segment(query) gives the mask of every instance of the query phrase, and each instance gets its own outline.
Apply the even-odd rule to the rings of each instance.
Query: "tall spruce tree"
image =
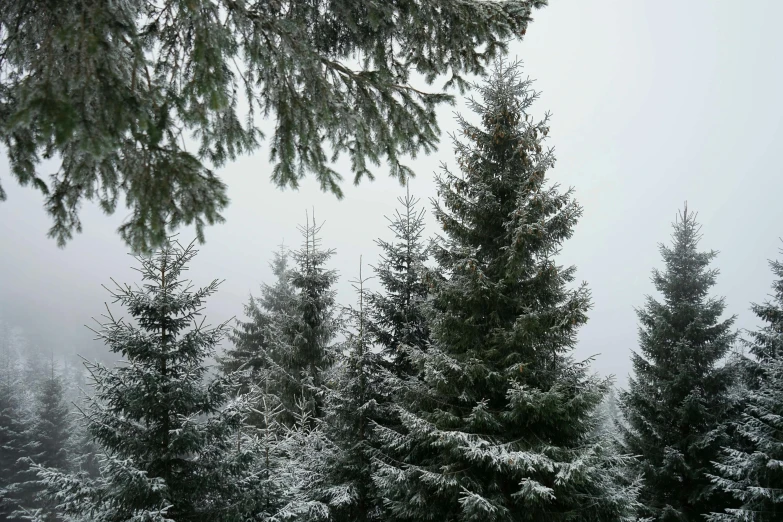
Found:
[[[428,293],[428,287],[422,276],[429,253],[429,247],[422,238],[425,226],[424,220],[425,210],[418,208],[419,200],[411,196],[406,186],[406,196],[398,198],[400,207],[388,221],[394,238],[389,242],[379,238],[376,242],[382,252],[379,264],[374,269],[382,287],[382,291],[369,293],[367,297],[368,313],[367,331],[374,343],[380,346],[384,356],[392,362],[392,370],[399,378],[412,373],[413,369],[405,349],[406,345],[424,350],[428,342],[429,330],[423,309]]]
[[[337,272],[325,266],[335,251],[322,249],[319,235],[323,225],[317,225],[313,215],[312,222],[307,217],[305,225],[299,227],[303,240],[301,247],[293,253],[295,265],[291,273],[291,283],[297,293],[292,313],[288,320],[277,322],[271,336],[273,343],[272,350],[279,354],[281,374],[283,381],[280,398],[289,417],[299,409],[298,400],[304,399],[314,419],[322,415],[322,397],[319,391],[323,384],[322,374],[333,362],[334,349],[332,343],[339,329],[340,321],[336,310],[334,285],[337,280]]]
[[[754,382],[747,389],[746,404],[740,417],[735,424],[737,431],[737,438],[730,447],[725,448],[717,465],[717,471],[711,477],[716,486],[732,496],[741,504],[735,508],[717,509],[707,519],[713,522],[771,522],[783,519],[783,264],[771,260],[772,271],[778,279],[773,284],[774,293],[771,300],[761,304],[752,304],[752,310],[766,325],[751,334],[751,338],[748,342],[753,359],[744,361],[751,366]]]
[[[386,161],[391,175],[402,181],[412,174],[402,156],[432,151],[438,144],[437,106],[452,100],[445,88],[464,85],[463,75],[481,74],[489,60],[504,53],[510,39],[524,36],[534,9],[546,5],[547,0],[462,0],[454,3],[425,0],[388,0],[380,3],[361,0],[176,0],[44,2],[33,8],[27,0],[3,0],[0,19],[0,141],[5,145],[13,178],[42,192],[47,210],[54,222],[49,234],[62,245],[81,229],[80,208],[84,200],[97,200],[105,212],[112,214],[123,196],[131,216],[118,231],[135,252],[162,245],[169,230],[192,223],[202,241],[204,225],[223,220],[221,213],[227,204],[226,187],[213,170],[244,153],[258,149],[264,136],[257,124],[258,113],[275,119],[269,145],[272,179],[276,185],[296,187],[305,174],[313,174],[323,189],[341,196],[340,177],[330,162],[337,156],[348,155],[354,180],[373,177],[370,167]],[[60,166],[48,181],[40,177],[39,164],[44,158],[61,158]],[[428,84],[448,78],[444,86],[427,92],[410,84],[415,71]],[[0,184],[0,202],[6,196]]]
[[[360,259],[359,277],[351,282],[357,294],[357,307],[347,309],[348,322],[345,332],[345,339],[336,355],[337,361],[328,373],[328,382],[325,388],[325,412],[322,431],[329,444],[321,445],[326,449],[316,470],[321,478],[312,492],[315,499],[328,506],[329,520],[349,522],[367,522],[371,520],[383,520],[383,505],[372,479],[377,442],[373,422],[389,417],[392,378],[382,353],[373,349],[368,329],[369,319],[366,306],[369,294],[365,285],[368,279],[363,278]]]
[[[595,410],[609,387],[607,382],[589,374],[588,363],[575,363],[568,354],[574,344],[578,327],[586,321],[590,300],[586,286],[570,288],[576,268],[558,266],[554,260],[563,242],[570,237],[581,210],[568,192],[546,183],[545,174],[554,165],[553,151],[544,149],[543,140],[548,132],[548,116],[539,121],[531,120],[529,109],[537,96],[528,80],[521,80],[519,64],[498,63],[485,84],[475,86],[482,97],[469,103],[481,120],[476,126],[459,116],[458,123],[466,144],[453,137],[462,176],[445,169],[437,179],[439,198],[434,212],[445,233],[433,249],[439,270],[430,277],[432,301],[430,316],[432,343],[427,350],[412,350],[412,360],[421,378],[410,382],[399,412],[404,430],[379,429],[386,451],[375,479],[393,521],[480,521],[626,520],[634,514],[634,488],[619,492],[613,477],[622,460],[608,456],[606,448],[594,440]]]
[[[244,520],[255,511],[254,481],[247,481],[254,445],[241,443],[237,435],[245,414],[246,402],[228,396],[232,386],[226,379],[207,380],[205,361],[225,334],[226,323],[210,329],[197,320],[205,300],[217,290],[218,280],[196,290],[181,276],[196,253],[192,243],[184,248],[176,240],[170,240],[151,257],[137,257],[144,286],[118,285],[111,295],[129,311],[135,323],[115,318],[110,311],[98,334],[112,351],[125,357],[124,363],[110,369],[98,363],[89,365],[95,392],[87,412],[88,429],[103,450],[100,479],[91,480],[83,475],[68,475],[49,468],[39,468],[39,472],[60,509],[67,515],[79,516],[98,522],[143,521],[223,521]]]
[[[725,307],[724,299],[708,296],[719,271],[709,267],[717,252],[699,252],[700,228],[694,215],[685,206],[673,225],[672,246],[660,245],[665,271],[653,270],[652,282],[663,297],[662,303],[648,295],[645,307],[638,310],[640,352],[632,355],[634,375],[629,381],[628,390],[621,395],[621,405],[628,426],[622,432],[627,451],[639,457],[639,468],[646,479],[641,498],[648,515],[660,521],[700,521],[717,506],[727,505],[726,495],[715,491],[707,475],[720,450],[730,440],[724,426],[734,413],[735,402],[730,391],[734,370],[732,366],[722,363],[737,338],[732,329],[734,317],[720,321]]]

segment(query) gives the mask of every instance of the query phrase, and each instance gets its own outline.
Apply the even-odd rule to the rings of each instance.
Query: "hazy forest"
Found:
[[[561,0],[348,0],[0,0],[0,521],[73,522],[572,522],[783,522],[783,256],[764,257],[781,246],[777,174],[738,188],[748,173],[688,174],[684,156],[718,157],[727,170],[742,161],[761,171],[744,142],[708,149],[686,132],[698,109],[666,123],[667,132],[688,150],[660,147],[637,162],[646,173],[680,168],[681,185],[660,174],[667,197],[622,178],[571,183],[560,162],[574,148],[552,115],[524,53],[539,54],[546,44],[526,45],[539,28],[562,40],[592,7]],[[732,22],[739,42],[766,42],[776,16],[705,2],[673,13],[676,2],[595,0],[613,13],[660,20],[703,19],[691,36]],[[612,139],[644,140],[628,130],[603,127],[630,94],[604,94],[605,106],[580,138],[596,144],[592,156],[620,155]],[[655,65],[630,44],[616,47],[619,78]],[[763,116],[742,108],[744,127],[779,125],[781,106],[772,106]],[[578,82],[557,81],[578,107],[602,68]],[[230,176],[249,157],[261,198]],[[588,259],[605,267],[594,284],[573,260]],[[732,59],[706,53],[728,86]],[[238,205],[266,211],[235,226],[232,211]],[[753,230],[715,226],[719,212],[730,220],[754,220]],[[626,34],[611,21],[576,38]],[[749,279],[726,274],[714,244],[723,245],[733,273],[741,266]],[[729,106],[703,101],[734,129]],[[622,217],[610,213],[616,190],[626,190]],[[85,330],[79,341],[60,326],[67,321]],[[742,67],[772,70],[772,64],[747,58]],[[33,290],[32,281],[57,283],[50,293]],[[649,235],[650,208],[664,227]],[[335,238],[350,246],[350,259],[339,256]],[[662,29],[651,40],[651,48],[664,48]],[[582,336],[595,314],[601,327]],[[720,285],[726,276],[748,293]],[[228,293],[219,312],[209,304]],[[651,124],[629,112],[639,129]],[[707,72],[694,62],[693,79]],[[672,45],[671,56],[692,51]],[[639,25],[626,30],[647,38]],[[46,229],[32,227],[44,215]]]

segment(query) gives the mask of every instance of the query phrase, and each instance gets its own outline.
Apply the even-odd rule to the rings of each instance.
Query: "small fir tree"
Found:
[[[610,388],[597,412],[599,419],[598,435],[619,445],[621,444],[621,434],[620,429],[622,421],[615,388]]]
[[[391,361],[394,374],[400,377],[410,375],[414,372],[405,348],[409,346],[425,350],[429,336],[429,330],[422,306],[428,296],[428,288],[421,275],[429,255],[429,249],[422,237],[425,225],[424,221],[425,211],[418,208],[419,200],[411,196],[406,186],[406,196],[398,199],[400,207],[392,218],[387,218],[393,235],[392,242],[379,239],[375,241],[382,251],[380,263],[374,268],[383,290],[368,294],[368,315],[367,332],[375,343],[381,347],[383,355]]]
[[[96,363],[89,365],[95,392],[86,415],[89,431],[101,447],[101,478],[92,481],[83,475],[69,475],[47,468],[39,468],[39,473],[60,509],[66,514],[99,522],[140,521],[225,521],[244,520],[255,511],[255,481],[248,481],[255,444],[243,444],[238,435],[248,402],[228,396],[233,385],[225,379],[208,380],[204,361],[225,334],[226,323],[214,328],[204,327],[204,320],[197,321],[205,299],[217,290],[218,280],[198,290],[181,278],[196,253],[192,243],[184,248],[173,239],[151,257],[137,257],[144,286],[135,288],[118,285],[112,296],[131,313],[135,323],[116,318],[110,313],[98,334],[114,353],[121,354],[126,361],[112,369]]]
[[[22,383],[6,343],[8,339],[1,339],[4,344],[0,362],[0,521],[13,520],[19,520],[14,516],[10,515],[18,508],[18,503],[24,492],[19,491],[20,484],[26,481],[26,472],[28,467],[25,458],[30,456],[34,449],[29,423],[30,419],[25,415],[20,402]]]
[[[773,522],[783,519],[783,263],[771,261],[772,272],[779,278],[773,284],[773,299],[763,304],[752,304],[752,310],[766,325],[760,329],[751,333],[750,351],[754,358],[745,361],[752,366],[753,384],[746,389],[746,405],[736,424],[738,441],[724,450],[717,465],[717,471],[711,477],[716,486],[734,497],[741,504],[735,508],[730,507],[707,517],[711,522]]]
[[[475,85],[482,98],[469,103],[482,120],[477,126],[460,117],[458,121],[466,143],[454,140],[462,177],[445,168],[438,178],[439,201],[434,212],[445,234],[433,248],[439,271],[430,275],[432,302],[429,317],[433,341],[427,350],[411,350],[412,360],[421,379],[411,380],[398,410],[404,430],[378,429],[385,450],[374,478],[389,512],[388,520],[412,521],[453,520],[491,521],[626,520],[634,513],[634,489],[621,490],[614,483],[621,462],[594,440],[595,410],[607,391],[608,383],[589,374],[588,363],[576,363],[568,356],[591,302],[586,287],[569,288],[576,269],[557,265],[555,259],[562,243],[570,237],[581,210],[568,192],[546,184],[545,173],[554,165],[554,156],[541,142],[548,132],[548,119],[531,121],[529,109],[536,97],[528,80],[521,80],[519,65],[498,63],[485,85]]]
[[[719,270],[708,268],[717,252],[699,252],[700,228],[693,213],[686,206],[673,225],[673,244],[659,246],[665,265],[665,271],[653,270],[653,283],[663,297],[663,302],[648,296],[645,307],[637,311],[640,322],[639,334],[640,352],[632,355],[634,375],[629,381],[629,389],[621,395],[621,404],[627,426],[622,433],[628,452],[639,456],[639,468],[645,479],[641,500],[646,507],[647,514],[661,521],[697,521],[727,501],[726,495],[714,491],[707,474],[720,449],[730,440],[724,426],[733,414],[735,403],[730,392],[735,368],[722,363],[737,337],[731,330],[735,318],[720,319],[725,307],[724,299],[708,296]]]
[[[288,266],[289,252],[282,244],[271,264],[272,272],[276,279],[273,285],[262,284],[260,298],[251,297],[244,310],[249,320],[237,322],[230,335],[233,346],[219,360],[222,371],[227,374],[239,371],[242,382],[242,391],[248,391],[253,386],[264,393],[259,399],[258,409],[267,413],[252,414],[247,421],[252,425],[263,429],[265,418],[269,417],[269,409],[276,410],[280,404],[280,382],[283,380],[278,369],[281,362],[281,355],[274,350],[282,344],[277,340],[272,340],[272,336],[291,334],[285,331],[284,325],[289,324],[295,312],[296,294],[291,282],[291,272]]]
[[[70,469],[72,462],[68,450],[71,430],[70,411],[64,399],[64,388],[61,378],[54,373],[54,362],[52,359],[49,378],[39,378],[38,382],[31,436],[35,446],[35,453],[28,455],[29,463],[44,467],[65,471]],[[50,497],[45,494],[45,485],[37,478],[36,467],[26,470],[23,476],[25,480],[17,486],[23,497],[16,515],[20,519],[32,519],[38,522],[56,522],[61,520]]]

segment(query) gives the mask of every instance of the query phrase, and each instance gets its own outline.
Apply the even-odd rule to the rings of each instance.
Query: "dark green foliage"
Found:
[[[375,242],[382,248],[380,264],[374,268],[383,290],[368,295],[369,319],[367,329],[374,342],[381,347],[383,355],[391,361],[393,372],[400,377],[411,374],[413,370],[404,346],[426,349],[429,338],[429,330],[422,306],[428,294],[428,287],[421,276],[430,252],[422,237],[424,230],[424,209],[417,209],[418,201],[407,192],[405,198],[398,198],[401,207],[389,221],[389,227],[395,238],[389,242],[379,239]]]
[[[545,175],[555,158],[542,142],[548,131],[548,120],[534,121],[528,112],[536,96],[527,80],[521,80],[519,66],[499,63],[484,85],[476,85],[481,99],[469,101],[480,120],[477,126],[459,117],[460,133],[467,141],[454,140],[461,176],[446,170],[438,177],[439,198],[434,212],[446,235],[432,248],[439,270],[428,277],[432,298],[429,319],[433,341],[426,351],[411,349],[411,359],[419,375],[400,398],[403,430],[379,429],[386,455],[375,479],[390,512],[390,520],[506,521],[625,520],[633,515],[634,491],[615,485],[616,467],[622,463],[591,437],[596,427],[594,412],[607,390],[608,383],[589,374],[588,363],[575,363],[568,355],[575,342],[577,328],[585,322],[590,302],[586,287],[569,288],[576,268],[558,266],[554,260],[563,242],[570,237],[581,210],[568,192],[546,184]]]
[[[640,323],[639,334],[640,352],[632,355],[634,375],[629,381],[629,390],[621,395],[622,409],[628,426],[623,433],[627,451],[640,457],[639,468],[645,479],[641,500],[650,516],[662,521],[676,520],[699,521],[718,506],[728,506],[727,496],[714,491],[707,474],[712,470],[711,462],[717,459],[720,447],[728,444],[729,436],[724,426],[732,419],[736,402],[730,392],[736,368],[722,362],[737,338],[732,329],[734,318],[719,320],[726,306],[723,299],[708,296],[719,270],[708,267],[718,253],[698,251],[700,236],[695,214],[689,213],[686,207],[674,224],[673,242],[671,246],[660,245],[660,249],[665,265],[665,271],[653,270],[653,283],[663,297],[662,303],[649,296],[643,308],[637,311]]]
[[[116,318],[110,313],[98,334],[111,350],[125,357],[124,363],[110,369],[100,364],[89,364],[95,393],[87,411],[88,429],[103,452],[100,479],[91,480],[83,475],[67,475],[48,468],[38,469],[55,501],[66,514],[83,517],[98,522],[186,520],[201,521],[243,521],[254,508],[255,485],[246,481],[252,461],[252,445],[244,444],[238,434],[248,407],[244,399],[234,400],[228,395],[235,385],[225,379],[208,380],[204,362],[225,333],[225,324],[207,329],[198,318],[204,302],[218,287],[218,281],[196,290],[181,277],[196,252],[191,244],[184,248],[171,240],[151,257],[137,257],[144,285],[140,287],[119,286],[111,295],[129,311],[135,324]]]
[[[339,322],[336,316],[335,293],[333,286],[337,279],[337,273],[325,267],[334,251],[321,249],[319,235],[320,227],[309,219],[300,229],[303,239],[302,248],[290,253],[282,249],[276,255],[272,266],[276,281],[274,285],[263,285],[260,299],[252,298],[245,308],[248,320],[238,323],[231,336],[234,346],[220,359],[223,372],[240,370],[244,380],[243,390],[256,389],[264,407],[275,411],[275,422],[292,428],[304,400],[310,418],[318,417],[322,413],[321,406],[322,399],[318,392],[323,383],[321,373],[331,365],[332,348],[331,344],[338,330]],[[263,424],[261,416],[255,414],[250,417],[250,423],[260,428]],[[288,268],[289,254],[294,258],[295,266]]]
[[[302,246],[292,254],[297,265],[291,271],[291,283],[297,293],[292,315],[287,322],[278,323],[278,331],[272,336],[281,344],[275,348],[280,354],[282,367],[285,373],[281,399],[287,411],[292,413],[298,410],[297,401],[304,400],[312,417],[317,418],[322,415],[322,399],[318,392],[323,383],[322,374],[333,362],[333,349],[331,345],[339,328],[339,320],[336,316],[335,291],[333,287],[337,279],[337,272],[326,268],[326,264],[333,254],[334,250],[322,250],[319,235],[322,225],[317,226],[314,219],[299,227],[304,241]]]
[[[274,285],[261,284],[261,298],[251,296],[244,310],[248,320],[244,321],[237,320],[237,324],[230,336],[233,346],[220,358],[221,368],[224,373],[231,373],[237,371],[247,371],[254,373],[267,366],[265,353],[269,348],[270,324],[282,314],[290,314],[295,298],[294,290],[290,283],[290,271],[288,266],[289,254],[283,246],[275,255],[271,267],[276,280]]]
[[[546,0],[466,0],[461,2],[332,0],[186,0],[50,1],[4,0],[0,8],[0,138],[7,149],[13,175],[23,186],[31,184],[45,195],[45,207],[55,223],[49,233],[62,245],[82,228],[78,211],[84,200],[97,200],[106,213],[113,213],[123,196],[131,214],[118,232],[134,251],[146,251],[164,243],[167,233],[183,224],[194,224],[202,242],[205,225],[223,221],[221,214],[228,202],[224,184],[212,171],[245,152],[256,150],[263,139],[255,116],[272,116],[275,128],[268,144],[274,183],[295,188],[307,173],[313,173],[323,189],[341,196],[340,177],[331,162],[343,153],[349,157],[354,181],[373,176],[369,168],[386,160],[391,175],[403,180],[413,174],[400,157],[433,150],[439,139],[435,108],[453,99],[443,92],[426,93],[411,86],[411,75],[418,72],[428,84],[447,75],[446,85],[463,86],[463,74],[481,74],[489,60],[504,52],[510,39],[524,35],[534,9],[546,5]],[[37,168],[42,159],[61,157],[60,167],[47,182]],[[238,109],[247,101],[248,111]]]
[[[753,380],[746,392],[744,410],[736,423],[737,437],[730,447],[724,449],[712,480],[722,490],[732,495],[740,504],[736,508],[718,509],[708,519],[713,522],[773,522],[783,519],[783,264],[773,260],[771,267],[777,279],[773,285],[774,292],[772,300],[760,305],[755,303],[751,310],[765,323],[763,327],[751,333],[750,345],[753,358],[745,361],[752,369]],[[715,504],[714,508],[724,507]]]

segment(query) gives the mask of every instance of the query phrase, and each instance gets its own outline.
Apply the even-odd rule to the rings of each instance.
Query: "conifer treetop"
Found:
[[[661,272],[657,269],[653,269],[653,281],[657,290],[662,293],[668,305],[675,306],[682,304],[700,304],[706,297],[710,288],[714,285],[719,272],[718,268],[708,269],[710,264],[718,254],[717,250],[698,251],[697,247],[702,237],[701,228],[697,221],[697,213],[688,211],[687,202],[685,202],[683,210],[679,211],[673,226],[672,245],[659,244],[659,249],[666,267],[665,272]]]
[[[41,467],[37,470],[64,514],[88,517],[95,521],[138,520],[160,521],[181,520],[207,521],[212,520],[238,521],[244,519],[260,484],[246,482],[254,454],[252,441],[244,444],[240,429],[253,401],[252,395],[232,396],[235,385],[228,376],[208,380],[206,361],[226,332],[227,322],[210,328],[200,316],[205,299],[217,290],[219,280],[197,289],[183,277],[189,263],[198,252],[194,249],[195,240],[185,247],[171,237],[159,250],[149,256],[135,255],[143,284],[135,286],[117,284],[111,294],[130,314],[134,323],[115,317],[109,310],[97,333],[113,353],[123,354],[124,361],[111,369],[99,363],[87,363],[94,390],[85,412],[88,430],[101,449],[101,477],[94,479]]]
[[[398,198],[399,205],[393,216],[387,216],[393,240],[376,239],[376,243],[381,249],[380,261],[373,268],[382,286],[382,291],[368,294],[368,333],[381,348],[383,354],[390,359],[397,375],[410,374],[412,370],[406,350],[408,346],[423,348],[428,340],[430,332],[422,309],[428,293],[428,286],[423,277],[426,262],[429,257],[429,242],[423,238],[425,209],[419,207],[420,200],[414,197],[406,185],[406,195]]]
[[[709,295],[719,272],[710,266],[718,252],[699,250],[700,230],[696,214],[688,210],[687,203],[674,220],[671,244],[659,246],[665,268],[652,271],[652,282],[661,295],[662,301],[648,295],[644,306],[636,310],[639,321],[639,351],[632,353],[633,376],[629,378],[628,390],[620,395],[625,422],[620,426],[626,451],[639,456],[638,469],[646,477],[641,497],[649,515],[662,519],[700,520],[717,505],[731,499],[713,488],[707,475],[713,471],[711,462],[718,458],[722,446],[729,443],[727,426],[736,413],[737,401],[732,391],[737,368],[726,359],[738,335],[731,330],[736,317],[721,318],[725,308],[724,298]]]
[[[754,356],[763,361],[767,358],[776,358],[783,354],[783,263],[772,259],[769,263],[772,271],[776,278],[772,286],[773,292],[768,300],[760,304],[754,302],[750,307],[758,318],[767,324],[764,328],[751,332],[751,352]]]

